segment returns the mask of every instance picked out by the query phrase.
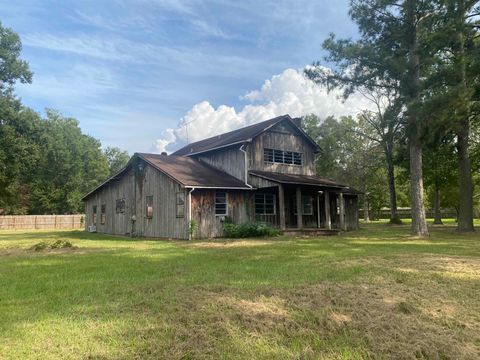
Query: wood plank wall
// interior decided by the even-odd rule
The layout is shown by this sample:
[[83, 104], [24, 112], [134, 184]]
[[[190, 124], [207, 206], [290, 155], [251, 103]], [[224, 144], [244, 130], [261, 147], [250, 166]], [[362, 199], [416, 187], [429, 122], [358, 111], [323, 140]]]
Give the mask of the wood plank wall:
[[[249, 163], [249, 170], [258, 170], [294, 174], [315, 175], [315, 155], [313, 146], [302, 137], [293, 129], [289, 126], [279, 124], [254, 139], [253, 143], [248, 145]], [[302, 153], [302, 166], [271, 163], [264, 163], [264, 148], [278, 149], [281, 150], [298, 152]]]
[[[185, 217], [176, 218], [176, 192], [183, 192], [187, 203], [187, 192], [178, 183], [146, 163], [145, 162], [143, 171], [138, 171], [137, 164], [118, 180], [112, 181], [86, 200], [86, 219], [85, 223], [86, 229], [93, 224], [93, 206], [97, 205], [97, 232], [120, 235], [132, 235], [143, 237], [174, 238], [184, 239], [188, 238], [187, 215], [187, 206], [185, 205]], [[146, 196], [153, 196], [153, 218], [146, 218]], [[116, 199], [125, 199], [125, 210], [122, 214], [116, 212]], [[106, 219], [105, 224], [101, 224], [101, 207], [104, 203], [106, 207]], [[132, 223], [132, 215], [136, 216], [136, 221]]]

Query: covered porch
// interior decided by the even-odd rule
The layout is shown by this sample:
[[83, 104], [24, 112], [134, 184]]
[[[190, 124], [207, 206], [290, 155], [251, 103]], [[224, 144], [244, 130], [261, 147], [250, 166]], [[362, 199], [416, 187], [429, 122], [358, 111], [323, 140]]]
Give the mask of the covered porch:
[[[255, 196], [255, 220], [263, 221], [281, 229], [285, 234], [335, 235], [342, 231], [354, 230], [358, 229], [358, 192], [345, 186], [335, 184], [330, 180], [314, 176], [298, 175], [291, 175], [268, 173], [269, 179], [257, 176], [258, 180], [256, 184], [257, 190]], [[269, 205], [268, 201], [274, 202], [274, 209]], [[328, 180], [331, 183], [325, 184]]]

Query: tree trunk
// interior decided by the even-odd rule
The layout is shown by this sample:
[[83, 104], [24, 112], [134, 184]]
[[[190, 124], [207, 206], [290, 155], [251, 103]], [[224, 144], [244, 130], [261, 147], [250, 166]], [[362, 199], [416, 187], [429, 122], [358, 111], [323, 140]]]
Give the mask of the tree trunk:
[[409, 48], [408, 55], [408, 88], [409, 102], [407, 107], [409, 131], [410, 169], [411, 191], [411, 213], [412, 219], [411, 232], [413, 236], [420, 237], [428, 237], [428, 230], [425, 213], [424, 200], [421, 133], [422, 127], [418, 118], [418, 111], [417, 107], [420, 101], [420, 62], [417, 38], [417, 29], [416, 0], [406, 0], [406, 9], [407, 23], [409, 24], [408, 43]]
[[469, 141], [470, 129], [468, 116], [470, 112], [470, 98], [467, 87], [465, 49], [465, 6], [464, 1], [459, 0], [456, 19], [456, 30], [457, 36], [456, 51], [456, 67], [459, 72], [460, 89], [458, 94], [461, 96], [459, 109], [457, 111], [459, 120], [457, 134], [458, 164], [459, 162], [459, 209], [457, 231], [474, 231], [473, 218], [473, 187], [471, 169], [471, 164], [469, 156]]
[[469, 127], [469, 123], [467, 119], [461, 126], [457, 134], [458, 161], [459, 165], [459, 199], [458, 220], [457, 229], [458, 231], [467, 232], [474, 231], [473, 218], [473, 187], [471, 169], [471, 164], [468, 149]]
[[411, 231], [412, 235], [419, 237], [427, 237], [429, 236], [425, 212], [424, 201], [423, 176], [422, 165], [422, 149], [418, 135], [412, 138], [410, 142], [410, 169], [411, 191], [411, 212], [412, 222]]
[[370, 221], [369, 212], [369, 206], [368, 197], [367, 193], [365, 193], [364, 198], [364, 204], [363, 208], [364, 216], [364, 220], [365, 222], [369, 222]]
[[442, 219], [440, 205], [440, 190], [437, 183], [436, 185], [435, 183], [434, 203], [434, 220], [433, 224], [440, 225], [442, 225], [443, 224]]
[[397, 200], [395, 184], [395, 175], [393, 161], [393, 156], [390, 151], [386, 150], [386, 154], [388, 175], [388, 180], [390, 200], [390, 210], [391, 214], [390, 217], [390, 221], [395, 223], [399, 221], [397, 210]]

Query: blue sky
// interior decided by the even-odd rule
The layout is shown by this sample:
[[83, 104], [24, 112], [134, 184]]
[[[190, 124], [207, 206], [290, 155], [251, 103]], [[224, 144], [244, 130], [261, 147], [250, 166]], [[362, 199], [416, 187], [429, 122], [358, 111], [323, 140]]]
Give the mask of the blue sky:
[[331, 31], [341, 36], [355, 36], [355, 28], [348, 18], [348, 2], [335, 0], [304, 1], [285, 1], [155, 0], [77, 1], [0, 1], [0, 21], [21, 35], [24, 47], [22, 57], [28, 61], [34, 73], [33, 84], [17, 86], [17, 93], [27, 105], [41, 112], [47, 106], [79, 120], [83, 131], [101, 140], [104, 146], [117, 146], [130, 151], [155, 151], [155, 141], [165, 133], [165, 129], [175, 129], [178, 123], [196, 104], [206, 101], [215, 109], [224, 104], [239, 110], [249, 101], [241, 97], [251, 91], [260, 89], [267, 80], [287, 69], [299, 69], [322, 57], [321, 44]]

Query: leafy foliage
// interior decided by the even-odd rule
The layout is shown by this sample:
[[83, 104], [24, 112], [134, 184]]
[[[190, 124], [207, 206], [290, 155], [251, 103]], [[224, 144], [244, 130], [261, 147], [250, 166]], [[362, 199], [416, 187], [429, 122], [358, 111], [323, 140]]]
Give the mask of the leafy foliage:
[[45, 120], [35, 111], [23, 106], [13, 93], [13, 85], [17, 82], [26, 83], [31, 82], [32, 75], [26, 62], [20, 59], [21, 44], [18, 34], [0, 25], [0, 211], [9, 214], [23, 214], [74, 213], [83, 211], [82, 196], [108, 176], [110, 172], [125, 164], [128, 154], [116, 148], [108, 148], [103, 152], [99, 141], [90, 136], [83, 134], [76, 119], [64, 117], [56, 111], [47, 108]]
[[264, 236], [279, 236], [279, 230], [271, 227], [264, 223], [260, 222], [252, 222], [240, 224], [234, 224], [230, 222], [224, 222], [224, 232], [226, 237], [231, 238], [242, 238]]

